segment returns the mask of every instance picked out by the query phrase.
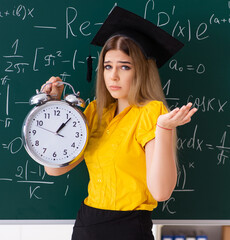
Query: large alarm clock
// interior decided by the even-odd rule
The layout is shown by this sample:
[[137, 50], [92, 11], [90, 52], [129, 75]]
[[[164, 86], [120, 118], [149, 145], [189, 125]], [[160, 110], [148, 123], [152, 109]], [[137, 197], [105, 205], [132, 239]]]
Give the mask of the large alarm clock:
[[70, 86], [75, 94], [68, 95], [62, 100], [58, 100], [42, 92], [42, 90], [30, 99], [30, 105], [35, 104], [36, 106], [29, 112], [24, 121], [22, 129], [22, 135], [25, 149], [31, 157], [33, 159], [40, 164], [50, 167], [63, 167], [71, 164], [76, 161], [82, 156], [88, 140], [88, 126], [87, 121], [84, 115], [78, 107], [84, 107], [85, 105], [84, 101], [79, 96], [79, 92], [76, 94], [72, 86], [65, 82], [61, 82]]

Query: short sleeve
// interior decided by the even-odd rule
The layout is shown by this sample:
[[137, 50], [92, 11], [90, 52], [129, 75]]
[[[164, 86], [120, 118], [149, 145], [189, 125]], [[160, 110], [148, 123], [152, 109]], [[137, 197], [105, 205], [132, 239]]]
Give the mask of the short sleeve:
[[155, 133], [157, 120], [159, 116], [168, 113], [167, 109], [163, 103], [159, 101], [152, 101], [147, 104], [141, 108], [141, 112], [139, 121], [136, 132], [136, 139], [139, 144], [143, 147], [144, 147], [147, 142], [155, 138]]
[[84, 114], [88, 122], [89, 128], [89, 130], [91, 130], [96, 119], [96, 100], [93, 101], [89, 103], [89, 104], [84, 111]]

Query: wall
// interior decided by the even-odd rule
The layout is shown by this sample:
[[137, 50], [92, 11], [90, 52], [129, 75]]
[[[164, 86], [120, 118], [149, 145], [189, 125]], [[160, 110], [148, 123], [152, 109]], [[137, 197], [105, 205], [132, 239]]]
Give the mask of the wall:
[[72, 229], [73, 225], [0, 225], [0, 239], [3, 240], [42, 240], [69, 240], [71, 239]]
[[[73, 225], [72, 224], [68, 224], [66, 225], [0, 225], [0, 239], [3, 240], [32, 240], [30, 239], [37, 240], [70, 240], [71, 238]], [[154, 236], [156, 236], [157, 228], [155, 225], [153, 228], [153, 232]]]

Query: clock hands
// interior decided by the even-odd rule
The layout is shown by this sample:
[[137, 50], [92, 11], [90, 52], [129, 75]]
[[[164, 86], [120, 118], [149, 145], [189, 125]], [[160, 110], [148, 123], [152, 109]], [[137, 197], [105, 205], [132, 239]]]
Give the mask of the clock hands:
[[48, 129], [44, 128], [40, 126], [36, 126], [42, 129], [52, 133], [61, 137], [65, 137], [64, 136], [56, 132], [54, 132]]
[[65, 137], [63, 135], [59, 134], [59, 131], [65, 127], [67, 123], [72, 119], [70, 117], [66, 122], [61, 124], [61, 125], [56, 132], [50, 130], [40, 126], [36, 126], [38, 127], [49, 132], [59, 136], [61, 137]]
[[66, 122], [61, 124], [61, 125], [56, 132], [57, 135], [59, 131], [66, 126], [66, 125], [71, 119], [70, 117]]

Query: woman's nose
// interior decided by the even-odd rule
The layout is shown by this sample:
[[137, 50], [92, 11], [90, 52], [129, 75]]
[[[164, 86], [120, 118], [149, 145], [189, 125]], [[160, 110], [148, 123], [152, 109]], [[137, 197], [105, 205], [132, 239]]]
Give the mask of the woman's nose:
[[111, 79], [115, 81], [119, 80], [119, 77], [117, 69], [114, 68], [111, 73]]

